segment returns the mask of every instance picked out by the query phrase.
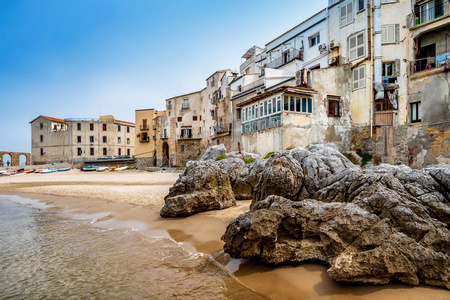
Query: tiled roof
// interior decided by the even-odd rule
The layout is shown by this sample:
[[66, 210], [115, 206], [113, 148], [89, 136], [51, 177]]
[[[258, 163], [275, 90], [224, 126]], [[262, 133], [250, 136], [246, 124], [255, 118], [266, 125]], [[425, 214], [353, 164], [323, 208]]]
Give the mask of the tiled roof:
[[40, 115], [41, 116], [39, 116], [30, 122], [31, 123], [33, 122], [40, 117], [42, 117], [55, 122], [62, 123], [66, 122], [66, 121], [62, 119], [56, 118]]
[[118, 123], [122, 123], [131, 125], [135, 126], [135, 123], [129, 122], [118, 120], [116, 118], [115, 122]]

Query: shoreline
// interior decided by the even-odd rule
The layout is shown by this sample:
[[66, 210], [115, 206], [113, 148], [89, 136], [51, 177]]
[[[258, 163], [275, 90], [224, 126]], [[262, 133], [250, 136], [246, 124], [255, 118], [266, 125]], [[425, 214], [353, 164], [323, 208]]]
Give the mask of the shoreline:
[[30, 174], [22, 176], [0, 178], [0, 194], [17, 195], [60, 207], [71, 214], [84, 215], [98, 215], [95, 225], [108, 227], [113, 226], [127, 226], [136, 228], [146, 234], [164, 235], [182, 244], [184, 249], [193, 253], [207, 253], [232, 273], [239, 282], [262, 295], [275, 299], [378, 299], [411, 299], [415, 298], [428, 299], [448, 299], [450, 292], [444, 289], [422, 285], [412, 287], [395, 283], [382, 286], [365, 286], [343, 285], [333, 281], [326, 273], [327, 266], [317, 263], [311, 263], [294, 266], [285, 265], [276, 267], [261, 265], [245, 260], [234, 260], [222, 252], [223, 243], [220, 238], [229, 222], [248, 210], [251, 201], [237, 201], [238, 206], [223, 210], [203, 212], [189, 217], [164, 219], [159, 216], [159, 210], [164, 202], [163, 198], [178, 177], [180, 173], [152, 173], [140, 171], [132, 171], [91, 174], [73, 170], [62, 176], [47, 174]]

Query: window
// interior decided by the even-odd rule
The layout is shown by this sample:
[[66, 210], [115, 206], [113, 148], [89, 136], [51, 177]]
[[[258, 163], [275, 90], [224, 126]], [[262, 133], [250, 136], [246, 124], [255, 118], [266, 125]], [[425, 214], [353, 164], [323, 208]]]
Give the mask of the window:
[[177, 121], [180, 122], [182, 121], [182, 117], [177, 117]]
[[53, 125], [53, 130], [56, 131], [57, 129], [57, 125]]
[[40, 154], [41, 156], [44, 155], [44, 151], [43, 148], [40, 148]]
[[77, 123], [77, 130], [80, 131], [81, 131], [81, 123]]
[[90, 131], [94, 131], [94, 124], [92, 123], [90, 123]]
[[77, 136], [77, 143], [81, 143], [81, 136]]
[[122, 143], [121, 142], [121, 137], [118, 137], [118, 144]]
[[121, 130], [121, 125], [119, 125], [117, 127], [119, 133]]
[[103, 148], [103, 156], [106, 156], [107, 154], [107, 148]]
[[172, 109], [172, 105], [171, 101], [168, 101], [167, 108], [168, 106], [168, 110], [171, 110]]
[[289, 50], [284, 52], [283, 52], [282, 56], [283, 58], [283, 63], [287, 63], [290, 62], [291, 58], [290, 57], [290, 52]]
[[43, 135], [40, 135], [40, 142], [43, 142]]
[[167, 129], [164, 129], [163, 138], [167, 138]]
[[107, 131], [107, 124], [103, 124], [103, 131]]
[[410, 103], [411, 111], [411, 122], [420, 122], [421, 120], [421, 102]]
[[333, 117], [340, 117], [340, 97], [336, 96], [328, 96], [328, 116]]
[[382, 64], [382, 76], [385, 77], [391, 77], [395, 76], [394, 69], [394, 63], [392, 62], [387, 62]]
[[103, 138], [103, 143], [107, 143], [107, 136], [103, 136], [103, 137], [102, 140]]
[[77, 155], [80, 156], [82, 155], [82, 148], [77, 148]]
[[118, 148], [118, 154], [119, 156], [122, 155], [121, 152], [121, 148]]
[[395, 25], [382, 25], [381, 28], [382, 32], [381, 36], [381, 40], [382, 44], [396, 43], [395, 34]]
[[349, 37], [349, 61], [352, 61], [359, 58], [364, 56], [365, 55], [365, 51], [364, 46], [365, 48], [364, 41], [364, 32], [360, 32], [362, 33], [359, 33]]
[[340, 26], [342, 27], [347, 25], [353, 22], [353, 1], [351, 1], [345, 4], [340, 7]]
[[193, 116], [193, 121], [197, 121], [197, 116]]
[[250, 67], [245, 70], [245, 74], [249, 74], [250, 72]]
[[127, 155], [130, 156], [130, 149], [127, 149]]
[[91, 144], [94, 143], [94, 136], [90, 136], [90, 142]]
[[183, 145], [180, 146], [180, 151], [183, 152], [185, 151], [185, 146]]
[[443, 0], [434, 0], [436, 1], [431, 1], [422, 5], [415, 5], [414, 9], [414, 13], [416, 18], [416, 25], [424, 23], [440, 17], [443, 16], [444, 11]]
[[183, 102], [183, 108], [189, 108], [189, 99], [184, 99]]
[[130, 133], [130, 128], [131, 127], [127, 126], [127, 133]]
[[130, 138], [127, 138], [127, 144], [130, 144]]
[[181, 132], [181, 138], [191, 138], [192, 136], [192, 129], [182, 129]]
[[94, 154], [94, 148], [90, 148], [90, 155], [93, 156]]
[[353, 70], [353, 89], [355, 90], [360, 89], [365, 87], [365, 65], [362, 65], [354, 69]]
[[43, 122], [40, 122], [40, 130], [43, 130]]
[[357, 0], [358, 9], [358, 13], [359, 12], [365, 9], [365, 0]]
[[320, 34], [316, 34], [316, 35], [309, 37], [309, 41], [310, 47], [314, 46], [320, 43]]

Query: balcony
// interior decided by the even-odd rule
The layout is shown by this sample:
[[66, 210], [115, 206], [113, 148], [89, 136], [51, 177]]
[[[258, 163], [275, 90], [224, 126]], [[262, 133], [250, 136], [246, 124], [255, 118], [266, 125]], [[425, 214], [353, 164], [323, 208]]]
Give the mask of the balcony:
[[437, 0], [435, 1], [431, 1], [426, 3], [422, 5], [415, 5], [412, 17], [411, 23], [411, 27], [416, 27], [423, 24], [431, 22], [444, 16], [444, 0]]
[[162, 134], [161, 137], [161, 139], [168, 139], [168, 135], [164, 134]]
[[201, 136], [185, 135], [180, 135], [179, 138], [181, 140], [200, 140], [201, 138]]
[[376, 111], [374, 114], [374, 126], [392, 126], [393, 124], [393, 110], [388, 110], [386, 111]]
[[269, 68], [276, 69], [294, 60], [295, 59], [302, 59], [302, 56], [303, 52], [299, 50], [295, 49], [293, 49], [288, 52], [284, 52], [280, 57], [269, 62], [268, 62], [266, 67]]
[[149, 143], [149, 137], [145, 137], [147, 138], [140, 138], [139, 141], [141, 143]]
[[415, 74], [415, 73], [433, 69], [441, 66], [450, 65], [450, 52], [446, 53], [440, 53], [437, 55], [419, 59], [415, 59], [414, 62], [411, 62], [411, 75]]
[[149, 130], [149, 126], [147, 125], [140, 125], [140, 129], [141, 131], [145, 131]]
[[216, 135], [226, 133], [231, 132], [231, 123], [226, 123], [228, 124], [225, 124], [221, 126], [216, 125], [215, 132]]

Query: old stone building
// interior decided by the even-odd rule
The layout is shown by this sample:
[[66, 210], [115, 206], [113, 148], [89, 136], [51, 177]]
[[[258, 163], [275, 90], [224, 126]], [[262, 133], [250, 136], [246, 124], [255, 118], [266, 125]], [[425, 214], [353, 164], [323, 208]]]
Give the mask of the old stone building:
[[137, 167], [145, 167], [156, 166], [156, 129], [155, 118], [156, 118], [165, 114], [165, 111], [157, 111], [154, 109], [143, 109], [135, 111], [136, 136], [135, 156], [136, 162]]
[[44, 164], [56, 162], [65, 162], [74, 164], [107, 156], [134, 156], [135, 142], [135, 127], [134, 123], [117, 120], [111, 115], [98, 117], [100, 119], [62, 119], [44, 116], [40, 116], [30, 122], [31, 126], [31, 140], [32, 148], [31, 155], [33, 164]]

